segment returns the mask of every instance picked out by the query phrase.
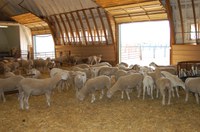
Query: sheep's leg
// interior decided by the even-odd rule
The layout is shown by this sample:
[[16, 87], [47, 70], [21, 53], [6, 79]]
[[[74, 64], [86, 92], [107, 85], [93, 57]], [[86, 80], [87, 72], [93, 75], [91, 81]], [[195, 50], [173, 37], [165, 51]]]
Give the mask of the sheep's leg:
[[174, 89], [173, 87], [171, 91], [172, 92], [172, 96], [174, 99], [175, 95], [174, 93]]
[[165, 105], [165, 91], [164, 90], [160, 90], [162, 97], [162, 105]]
[[151, 87], [151, 98], [154, 99], [153, 94], [153, 87]]
[[199, 104], [199, 98], [198, 95], [199, 97], [198, 93], [195, 93], [195, 96], [197, 104]]
[[50, 94], [52, 93], [48, 92], [45, 94], [46, 98], [46, 100], [49, 107], [50, 105]]
[[138, 96], [137, 97], [139, 98], [141, 94], [142, 90], [141, 87], [137, 86], [138, 92]]
[[156, 92], [157, 90], [156, 98], [158, 98], [159, 93], [159, 89], [157, 87]]
[[125, 91], [127, 96], [128, 100], [130, 100], [129, 91], [127, 90]]
[[124, 91], [121, 91], [121, 99], [125, 98], [124, 97]]
[[186, 89], [186, 93], [185, 102], [187, 102], [188, 101], [189, 93], [188, 89], [187, 91]]
[[24, 99], [25, 103], [25, 107], [28, 111], [29, 108], [29, 104], [28, 102], [29, 98], [29, 95], [26, 95]]
[[178, 91], [178, 87], [175, 87], [176, 92], [178, 99], [180, 97]]
[[3, 102], [6, 102], [5, 96], [3, 91], [1, 94]]
[[102, 99], [104, 95], [104, 90], [102, 89], [99, 99]]
[[19, 92], [19, 95], [20, 107], [23, 111], [24, 108], [24, 92]]
[[170, 105], [171, 95], [171, 90], [168, 90], [169, 97], [168, 98], [168, 105]]
[[143, 101], [145, 98], [145, 92], [146, 88], [144, 84], [143, 89]]
[[91, 103], [92, 103], [96, 100], [95, 95], [96, 94], [92, 93], [92, 98]]

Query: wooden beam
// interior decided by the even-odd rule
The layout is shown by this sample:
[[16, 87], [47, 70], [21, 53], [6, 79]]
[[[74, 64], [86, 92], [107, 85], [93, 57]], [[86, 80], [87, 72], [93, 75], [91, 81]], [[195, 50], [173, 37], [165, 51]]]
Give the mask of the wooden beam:
[[60, 32], [63, 43], [65, 45], [64, 37], [63, 33], [62, 28], [59, 21], [57, 17], [57, 15], [54, 16], [54, 17], [58, 26], [58, 28]]
[[112, 42], [110, 43], [114, 43], [114, 39], [113, 32], [111, 25], [110, 19], [108, 13], [105, 12], [107, 20], [109, 27], [111, 35]]
[[56, 45], [56, 41], [54, 31], [52, 27], [51, 22], [49, 19], [50, 18], [51, 20], [50, 16], [48, 19], [48, 17], [44, 18], [47, 19], [44, 21], [46, 21], [49, 27], [50, 31], [51, 32], [54, 43], [54, 45]]
[[94, 14], [92, 10], [93, 9], [89, 9], [90, 12], [94, 23], [95, 28], [97, 35], [98, 40], [100, 43], [100, 38], [98, 30], [98, 27], [95, 19]]
[[66, 22], [65, 24], [63, 17], [62, 18], [62, 14], [59, 15], [64, 27], [65, 31], [68, 41], [69, 44], [71, 44], [71, 42], [69, 38], [68, 31], [66, 26]]
[[182, 10], [180, 0], [176, 0], [178, 1], [178, 5], [180, 17], [181, 23], [182, 37], [182, 41], [184, 44], [184, 26], [183, 21]]
[[195, 9], [194, 0], [191, 0], [192, 4], [193, 14], [195, 27], [195, 33], [196, 41], [196, 45], [198, 43], [197, 40], [197, 28], [196, 15]]
[[74, 23], [76, 29], [76, 33], [79, 39], [80, 44], [81, 42], [81, 40], [80, 36], [77, 24], [73, 14], [71, 13], [73, 12], [68, 13], [70, 14]]
[[[168, 0], [166, 0], [166, 9], [168, 17], [170, 28], [170, 47], [173, 47], [171, 46], [175, 44], [175, 39], [174, 24], [173, 19], [171, 6], [170, 5], [170, 1]], [[172, 48], [170, 51], [170, 64], [172, 64]]]
[[106, 42], [107, 45], [108, 43], [107, 36], [105, 27], [101, 13], [99, 8], [97, 8], [97, 10], [99, 17], [100, 18], [103, 29]]
[[[92, 43], [93, 45], [94, 43], [92, 35], [91, 28], [89, 23], [88, 18], [86, 14], [85, 10], [82, 10], [85, 18], [86, 20], [86, 21], [90, 35], [90, 36]], [[89, 36], [89, 35], [88, 34], [88, 36]]]
[[83, 36], [85, 40], [85, 44], [87, 45], [88, 44], [87, 41], [86, 35], [85, 31], [86, 31], [84, 27], [82, 19], [78, 11], [76, 13], [78, 17], [82, 30]]
[[64, 14], [68, 23], [70, 29], [70, 33], [73, 39], [73, 42], [75, 42], [75, 38], [73, 32], [72, 26], [70, 22], [69, 18], [66, 13]]

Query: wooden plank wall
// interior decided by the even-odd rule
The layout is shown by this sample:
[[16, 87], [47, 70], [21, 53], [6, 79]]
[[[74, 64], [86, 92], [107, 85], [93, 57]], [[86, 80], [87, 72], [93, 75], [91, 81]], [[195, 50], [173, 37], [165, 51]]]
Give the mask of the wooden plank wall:
[[193, 45], [189, 44], [191, 45], [181, 44], [175, 44], [177, 45], [172, 45], [172, 53], [171, 51], [172, 64], [177, 64], [178, 62], [185, 61], [200, 61], [200, 45]]
[[61, 51], [62, 53], [63, 51], [63, 55], [69, 54], [70, 51], [72, 56], [73, 55], [85, 57], [93, 55], [100, 55], [101, 53], [102, 57], [102, 61], [106, 61], [112, 64], [113, 65], [117, 64], [116, 63], [115, 49], [114, 44], [110, 45], [94, 45], [88, 46], [90, 45], [84, 46], [80, 46], [64, 45], [56, 45], [55, 47], [56, 53], [56, 57], [59, 57]]

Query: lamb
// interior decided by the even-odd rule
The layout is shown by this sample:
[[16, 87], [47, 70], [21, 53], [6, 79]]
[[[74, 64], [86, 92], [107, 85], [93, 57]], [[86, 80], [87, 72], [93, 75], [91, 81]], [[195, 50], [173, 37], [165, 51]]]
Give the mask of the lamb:
[[179, 86], [183, 88], [185, 91], [185, 83], [179, 78], [178, 77], [178, 76], [172, 74], [166, 71], [161, 71], [162, 74], [171, 81], [172, 87], [174, 87], [176, 91], [177, 97], [179, 98], [180, 97], [178, 92], [178, 88]]
[[[143, 75], [139, 73], [134, 73], [136, 74], [132, 74], [120, 77], [117, 81], [107, 92], [107, 97], [110, 98], [111, 98], [114, 93], [119, 90], [120, 90], [120, 91], [125, 91], [127, 96], [128, 100], [130, 100], [130, 96], [129, 95], [130, 89], [135, 88], [133, 87], [137, 87], [138, 91], [138, 97], [140, 97], [141, 92], [141, 88], [143, 77]], [[123, 99], [123, 92], [122, 93], [121, 99], [122, 97]]]
[[169, 94], [168, 101], [168, 105], [170, 105], [171, 95], [172, 89], [173, 91], [171, 81], [167, 78], [161, 76], [161, 72], [159, 68], [157, 68], [155, 69], [156, 81], [157, 95], [158, 98], [158, 92], [160, 91], [161, 94], [163, 98], [162, 99], [162, 105], [165, 105], [165, 97], [166, 95], [165, 90], [168, 90], [168, 96]]
[[86, 68], [90, 68], [91, 67], [87, 64], [80, 64], [73, 66], [75, 67], [84, 68], [82, 69]]
[[147, 94], [150, 95], [151, 95], [152, 100], [153, 98], [153, 93], [154, 85], [154, 81], [152, 77], [146, 74], [144, 74], [143, 85], [143, 101], [145, 98], [145, 92], [147, 88]]
[[199, 97], [198, 97], [200, 94], [200, 77], [195, 77], [197, 78], [188, 78], [185, 80], [185, 84], [186, 90], [185, 89], [186, 93], [186, 97], [185, 100], [187, 103], [189, 94], [190, 91], [194, 93], [195, 93], [196, 103], [199, 104]]
[[100, 63], [102, 55], [95, 56], [94, 54], [94, 56], [90, 56], [86, 59], [88, 59], [88, 64], [90, 64], [91, 65]]
[[12, 76], [4, 79], [0, 79], [0, 94], [4, 103], [6, 100], [4, 94], [5, 91], [12, 91], [17, 90], [17, 86], [19, 83], [24, 77], [20, 75], [14, 75], [16, 76]]
[[87, 81], [82, 89], [78, 91], [77, 89], [76, 93], [76, 97], [80, 100], [83, 101], [85, 97], [87, 94], [91, 93], [92, 95], [91, 103], [92, 103], [96, 100], [95, 95], [95, 91], [100, 90], [101, 90], [100, 100], [101, 98], [102, 100], [104, 93], [104, 88], [105, 88], [109, 89], [111, 85], [111, 80], [108, 76], [102, 75], [97, 77], [92, 78]]
[[116, 82], [121, 76], [123, 76], [127, 75], [127, 71], [123, 70], [118, 70], [118, 71], [114, 73], [115, 79]]
[[59, 73], [54, 76], [55, 77], [43, 79], [27, 78], [25, 78], [20, 81], [18, 86], [19, 94], [20, 103], [20, 107], [23, 111], [24, 107], [24, 104], [26, 109], [29, 109], [29, 104], [28, 102], [30, 95], [41, 95], [45, 94], [48, 106], [50, 106], [50, 96], [52, 91], [55, 87], [58, 82], [63, 79], [63, 80], [67, 80], [68, 78], [68, 74], [64, 73]]
[[173, 65], [167, 66], [160, 66], [153, 62], [152, 62], [148, 65], [151, 66], [155, 68], [158, 68], [162, 71], [167, 71], [173, 74], [173, 75], [177, 75], [177, 70], [176, 66], [171, 66]]

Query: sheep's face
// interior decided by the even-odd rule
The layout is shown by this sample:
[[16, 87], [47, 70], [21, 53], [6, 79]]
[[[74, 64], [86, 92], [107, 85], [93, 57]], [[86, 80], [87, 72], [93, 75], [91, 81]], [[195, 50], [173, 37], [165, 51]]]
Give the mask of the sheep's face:
[[79, 100], [82, 101], [84, 100], [85, 96], [83, 94], [79, 93], [76, 94], [78, 95], [76, 95]]
[[108, 90], [107, 95], [108, 98], [111, 98], [112, 97], [112, 93]]
[[65, 72], [61, 74], [61, 79], [63, 80], [67, 80], [69, 77], [69, 73], [67, 72]]

